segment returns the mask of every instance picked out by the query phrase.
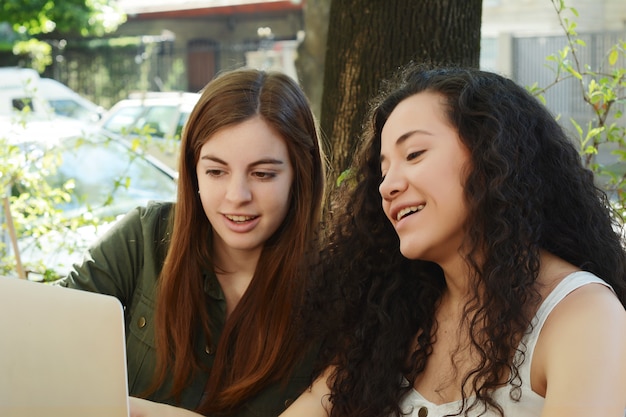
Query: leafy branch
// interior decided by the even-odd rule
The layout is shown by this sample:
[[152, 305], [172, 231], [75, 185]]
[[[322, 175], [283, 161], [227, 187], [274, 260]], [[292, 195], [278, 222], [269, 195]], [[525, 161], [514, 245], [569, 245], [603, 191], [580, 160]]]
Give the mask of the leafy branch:
[[[575, 19], [580, 15], [574, 7], [567, 7], [564, 0], [551, 0], [566, 38], [566, 44], [562, 49], [546, 58], [549, 63], [548, 67], [554, 72], [554, 80], [545, 87], [538, 87], [536, 83], [527, 89], [545, 103], [544, 94], [550, 89], [567, 80], [575, 79], [582, 99], [590, 109], [591, 117], [586, 123], [569, 118], [579, 142], [580, 151], [584, 164], [594, 172], [622, 217], [626, 217], [626, 127], [618, 121], [623, 117], [623, 109], [626, 102], [626, 69], [623, 64], [626, 60], [626, 41], [620, 40], [609, 49], [603, 59], [603, 68], [592, 69], [589, 64], [583, 64], [580, 58], [580, 51], [587, 46], [584, 40], [579, 37], [575, 20], [565, 16], [570, 13]], [[607, 164], [599, 163], [597, 156], [601, 149], [609, 149], [614, 161]]]

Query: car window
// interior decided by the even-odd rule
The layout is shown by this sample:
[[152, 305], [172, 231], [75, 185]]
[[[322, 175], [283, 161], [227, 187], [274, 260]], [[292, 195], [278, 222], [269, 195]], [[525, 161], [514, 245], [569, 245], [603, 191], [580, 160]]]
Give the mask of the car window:
[[62, 162], [55, 175], [48, 179], [52, 186], [60, 186], [70, 179], [74, 179], [75, 187], [72, 200], [59, 206], [65, 213], [84, 212], [86, 206], [91, 207], [98, 215], [115, 216], [125, 213], [139, 205], [143, 205], [149, 200], [174, 201], [176, 193], [176, 185], [172, 177], [145, 159], [132, 152], [125, 146], [113, 140], [102, 142], [86, 142], [76, 146], [72, 141], [63, 147]]
[[179, 117], [175, 133], [175, 135], [174, 135], [176, 139], [181, 139], [184, 126], [188, 119], [190, 115], [190, 112], [182, 112]]
[[127, 107], [123, 107], [114, 112], [104, 124], [103, 127], [108, 130], [116, 133], [120, 133], [123, 131], [128, 132], [137, 127], [135, 123], [138, 118], [142, 113], [144, 109], [140, 106], [131, 106]]
[[178, 111], [178, 106], [148, 106], [144, 114], [141, 116], [137, 122], [137, 127], [142, 130], [146, 125], [152, 129], [151, 135], [159, 137], [165, 137], [173, 134], [175, 131], [174, 127], [176, 122]]
[[13, 109], [20, 111], [22, 111], [27, 107], [29, 107], [32, 112], [34, 110], [34, 106], [33, 99], [28, 97], [22, 97], [20, 98], [13, 98], [12, 101], [12, 105]]
[[50, 105], [53, 109], [55, 113], [59, 115], [77, 119], [87, 121], [94, 121], [95, 117], [94, 113], [86, 108], [76, 101], [69, 99], [52, 99], [48, 101]]
[[80, 106], [75, 101], [63, 99], [57, 100], [49, 100], [49, 103], [53, 109], [56, 114], [64, 116], [71, 117], [75, 115], [80, 110]]

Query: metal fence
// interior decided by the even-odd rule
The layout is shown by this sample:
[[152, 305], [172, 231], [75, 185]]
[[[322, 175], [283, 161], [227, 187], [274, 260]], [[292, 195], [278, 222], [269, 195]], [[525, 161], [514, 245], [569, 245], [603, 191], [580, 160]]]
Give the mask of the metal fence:
[[171, 45], [155, 44], [150, 44], [146, 47], [104, 47], [93, 49], [81, 48], [67, 49], [56, 55], [53, 65], [48, 67], [43, 75], [59, 80], [82, 95], [107, 108], [133, 91], [186, 90], [187, 84], [184, 72], [184, 61], [186, 51], [177, 51]]
[[[131, 46], [67, 47], [54, 49], [52, 65], [48, 66], [42, 76], [53, 78], [65, 84], [85, 97], [107, 108], [133, 91], [187, 90], [187, 79], [184, 69], [187, 50], [174, 50], [172, 43], [155, 43]], [[22, 62], [24, 58], [18, 59], [8, 52], [0, 55], [0, 66], [29, 66], [27, 62]]]
[[[246, 65], [248, 54], [257, 54], [249, 57], [254, 59], [271, 58], [273, 53], [279, 53], [282, 59], [293, 59], [296, 41], [279, 39], [230, 42], [217, 42], [200, 39], [183, 46], [175, 46], [175, 42], [147, 39], [153, 37], [141, 37], [141, 43], [133, 45], [121, 46], [109, 43], [96, 46], [83, 44], [61, 47], [55, 42], [52, 64], [46, 68], [43, 76], [56, 79], [90, 100], [107, 108], [134, 91], [198, 91], [221, 69], [238, 67]], [[6, 52], [0, 54], [0, 66], [31, 66], [23, 59]]]

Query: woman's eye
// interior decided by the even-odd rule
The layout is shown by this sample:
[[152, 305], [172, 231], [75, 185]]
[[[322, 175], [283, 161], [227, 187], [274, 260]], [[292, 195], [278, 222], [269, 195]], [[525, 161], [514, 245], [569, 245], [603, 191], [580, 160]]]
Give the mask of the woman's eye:
[[210, 176], [217, 177], [222, 176], [224, 173], [224, 171], [217, 169], [208, 169], [207, 171], [206, 169], [206, 174]]
[[415, 159], [421, 155], [426, 151], [423, 150], [418, 151], [412, 152], [407, 155], [407, 160], [409, 161]]
[[263, 179], [265, 180], [274, 178], [276, 175], [276, 173], [270, 172], [254, 172], [252, 175], [257, 178], [259, 179]]

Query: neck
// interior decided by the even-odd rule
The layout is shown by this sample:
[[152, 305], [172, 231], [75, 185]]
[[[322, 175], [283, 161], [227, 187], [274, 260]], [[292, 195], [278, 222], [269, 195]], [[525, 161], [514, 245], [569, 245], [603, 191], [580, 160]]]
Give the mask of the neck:
[[471, 271], [464, 258], [460, 256], [456, 256], [445, 263], [438, 263], [442, 269], [446, 283], [446, 297], [451, 301], [459, 303], [466, 300], [471, 291], [470, 284]]
[[261, 253], [261, 249], [253, 251], [242, 251], [225, 248], [215, 248], [214, 252], [215, 266], [215, 273], [225, 296], [227, 316], [231, 313], [243, 296], [249, 285], [254, 275]]

